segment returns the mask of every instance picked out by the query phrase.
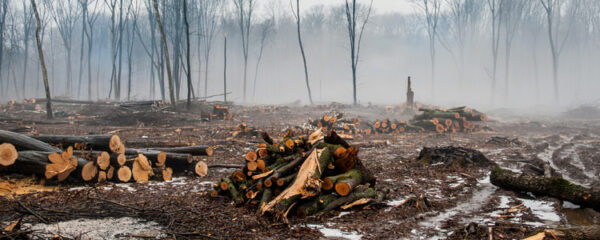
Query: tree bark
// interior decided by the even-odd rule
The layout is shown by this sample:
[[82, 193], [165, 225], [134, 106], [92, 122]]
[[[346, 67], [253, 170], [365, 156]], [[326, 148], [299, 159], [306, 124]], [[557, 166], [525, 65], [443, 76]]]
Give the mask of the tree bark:
[[158, 24], [162, 39], [163, 47], [164, 51], [164, 55], [166, 63], [167, 75], [168, 79], [169, 89], [171, 104], [173, 104], [176, 109], [176, 103], [173, 86], [173, 79], [170, 64], [168, 48], [166, 37], [161, 19], [160, 18], [160, 14], [158, 10], [158, 4], [157, 0], [153, 0], [153, 3], [155, 12], [156, 20]]
[[17, 150], [21, 151], [22, 150], [34, 150], [38, 151], [57, 152], [63, 152], [58, 148], [54, 147], [46, 143], [33, 138], [29, 137], [25, 135], [3, 130], [0, 130], [0, 142], [4, 142], [13, 144]]
[[521, 174], [497, 167], [492, 170], [490, 179], [492, 184], [508, 190], [530, 192], [538, 196], [546, 196], [553, 197], [571, 202], [585, 208], [588, 207], [600, 212], [600, 192], [596, 189], [591, 189], [576, 185], [562, 178], [552, 177], [554, 178], [548, 178], [525, 173]]
[[[48, 77], [42, 47], [41, 38], [40, 33], [41, 35], [41, 26], [42, 26], [40, 18], [35, 0], [30, 0], [34, 11], [37, 23], [36, 32], [36, 38], [38, 50], [38, 54], [40, 59], [40, 63], [42, 70], [43, 78], [45, 89], [46, 99], [48, 100], [46, 103], [47, 118], [52, 120], [54, 116], [52, 110], [51, 96], [50, 91]], [[1, 33], [0, 31], [0, 35], [2, 35]]]

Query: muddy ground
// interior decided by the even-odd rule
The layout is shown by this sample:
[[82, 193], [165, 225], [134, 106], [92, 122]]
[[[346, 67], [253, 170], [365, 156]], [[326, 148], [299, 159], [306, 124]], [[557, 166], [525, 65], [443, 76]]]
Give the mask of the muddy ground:
[[[477, 167], [450, 167], [424, 164], [414, 161], [420, 149], [427, 146], [459, 146], [481, 150], [490, 160], [515, 171], [522, 171], [529, 165], [548, 160], [557, 173], [576, 183], [591, 187], [598, 186], [600, 169], [600, 120], [579, 120], [542, 117], [518, 118], [490, 112], [491, 121], [484, 123], [495, 131], [445, 134], [412, 133], [357, 136], [349, 142], [361, 146], [359, 155], [365, 165], [377, 175], [377, 189], [391, 189], [384, 203], [347, 211], [337, 211], [320, 218], [304, 218], [290, 217], [290, 224], [285, 224], [255, 215], [253, 207], [233, 206], [228, 199], [207, 197], [214, 182], [234, 169], [211, 169], [206, 177], [177, 176], [170, 182], [86, 185], [71, 183], [41, 187], [38, 180], [25, 176], [0, 176], [0, 222], [1, 228], [23, 216], [23, 228], [30, 237], [43, 239], [58, 234], [64, 238], [83, 239], [145, 238], [272, 239], [294, 238], [311, 239], [482, 239], [492, 233], [498, 239], [522, 238], [531, 235], [544, 228], [561, 225], [581, 225], [598, 224], [597, 212], [553, 199], [501, 190], [489, 182], [490, 169]], [[352, 108], [336, 105], [310, 107], [290, 106], [232, 107], [233, 119], [205, 121], [196, 113], [151, 112], [128, 116], [117, 113], [105, 106], [57, 106], [57, 120], [50, 122], [44, 120], [44, 113], [32, 111], [16, 111], [0, 113], [0, 129], [17, 131], [25, 133], [64, 134], [117, 133], [129, 148], [162, 145], [171, 146], [195, 144], [210, 145], [215, 148], [214, 155], [205, 159], [209, 165], [215, 163], [242, 164], [245, 152], [256, 147], [260, 140], [255, 137], [232, 136], [233, 128], [243, 122], [279, 137], [287, 127], [306, 126], [308, 118], [317, 118], [331, 111], [343, 112], [347, 117], [357, 117], [362, 121], [386, 118], [401, 120], [411, 118], [381, 106]], [[399, 204], [410, 196], [422, 195], [428, 199], [429, 206], [422, 208]], [[487, 142], [496, 135], [516, 140], [508, 143]], [[23, 206], [27, 207], [41, 217], [32, 216]]]

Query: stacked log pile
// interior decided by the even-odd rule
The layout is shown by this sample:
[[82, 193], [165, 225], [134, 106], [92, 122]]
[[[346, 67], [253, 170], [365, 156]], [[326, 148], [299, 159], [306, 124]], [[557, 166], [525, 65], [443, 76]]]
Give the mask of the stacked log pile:
[[17, 111], [24, 110], [37, 111], [41, 111], [42, 109], [41, 105], [37, 103], [35, 98], [30, 98], [32, 99], [23, 99], [21, 103], [20, 103], [13, 99], [10, 100], [6, 105], [2, 106], [2, 111], [5, 112]]
[[290, 212], [302, 217], [310, 215], [323, 214], [340, 207], [347, 208], [357, 205], [363, 205], [377, 199], [382, 200], [385, 194], [374, 190], [375, 179], [371, 172], [363, 165], [358, 157], [358, 148], [351, 146], [332, 130], [326, 136], [320, 129], [307, 136], [294, 137], [293, 131], [288, 131], [281, 141], [275, 141], [266, 133], [262, 134], [265, 143], [259, 145], [255, 151], [248, 152], [245, 156], [246, 165], [229, 176], [222, 178], [215, 186], [215, 190], [210, 194], [214, 197], [224, 195], [228, 196], [237, 204], [257, 207], [257, 214], [271, 214], [276, 217], [285, 220]]
[[333, 130], [341, 134], [356, 134], [360, 133], [359, 127], [360, 123], [359, 118], [344, 118], [342, 113], [334, 113], [329, 115], [325, 115], [321, 118], [313, 120], [309, 120], [310, 125], [319, 129], [323, 129], [325, 132]]
[[195, 156], [211, 156], [213, 152], [212, 148], [208, 146], [198, 146], [163, 148], [158, 147], [141, 149], [126, 148], [118, 135], [91, 135], [83, 136], [47, 135], [29, 136], [8, 131], [0, 130], [0, 173], [15, 173], [27, 175], [35, 175], [51, 181], [61, 182], [68, 179], [73, 182], [102, 182], [106, 181], [129, 182], [133, 179], [136, 182], [146, 182], [151, 179], [166, 181], [170, 180], [173, 174], [191, 173], [202, 177], [206, 175], [208, 167], [204, 162], [198, 160]]
[[423, 113], [414, 116], [412, 120], [408, 121], [401, 121], [385, 119], [383, 120], [378, 120], [372, 123], [368, 123], [369, 128], [365, 130], [366, 134], [392, 133], [413, 132], [432, 132], [441, 134], [449, 132], [472, 132], [488, 128], [472, 123], [476, 121], [486, 121], [487, 117], [485, 114], [473, 109], [465, 107], [456, 107], [458, 108], [446, 109], [431, 109], [419, 108]]

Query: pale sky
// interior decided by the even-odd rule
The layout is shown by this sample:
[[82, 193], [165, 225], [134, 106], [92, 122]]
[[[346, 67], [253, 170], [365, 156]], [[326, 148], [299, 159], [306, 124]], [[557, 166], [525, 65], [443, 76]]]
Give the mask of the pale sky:
[[[414, 11], [414, 6], [410, 0], [373, 0], [373, 9], [376, 13], [380, 14], [392, 12], [397, 12], [408, 13]], [[342, 0], [301, 0], [301, 5], [304, 5], [303, 8], [308, 8], [311, 6], [320, 4], [329, 5], [337, 5], [342, 4], [346, 1]], [[357, 0], [358, 3], [369, 4], [371, 0]], [[288, 0], [281, 0], [286, 1]]]

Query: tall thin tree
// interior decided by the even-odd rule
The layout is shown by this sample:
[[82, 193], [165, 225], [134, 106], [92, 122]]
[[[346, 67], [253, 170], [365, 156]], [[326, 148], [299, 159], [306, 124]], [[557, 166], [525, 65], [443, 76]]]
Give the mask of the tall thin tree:
[[[303, 62], [305, 77], [305, 81], [307, 89], [309, 99], [311, 106], [313, 103], [312, 94], [310, 88], [308, 70], [304, 48], [302, 41], [301, 34], [301, 20], [299, 0], [296, 0], [296, 9], [294, 12], [294, 8], [290, 1], [290, 4], [292, 8], [292, 12], [296, 20], [297, 30], [297, 34], [299, 46]], [[353, 64], [353, 74], [355, 70], [354, 67], [354, 62]], [[356, 95], [354, 101], [356, 105]]]
[[252, 23], [252, 18], [255, 5], [255, 0], [233, 0], [235, 6], [237, 10], [239, 15], [238, 24], [240, 29], [243, 55], [244, 64], [243, 83], [243, 101], [246, 102], [247, 86], [247, 76], [248, 54], [249, 50], [250, 34]]
[[36, 39], [39, 58], [43, 76], [43, 80], [45, 88], [46, 99], [46, 103], [47, 119], [51, 119], [54, 117], [52, 109], [52, 104], [50, 91], [47, 72], [42, 48], [41, 36], [40, 35], [42, 25], [35, 0], [31, 0], [31, 4], [35, 15], [37, 24], [36, 31]]
[[355, 106], [358, 103], [357, 98], [357, 68], [359, 60], [360, 53], [360, 49], [363, 33], [370, 16], [373, 2], [373, 0], [371, 0], [361, 25], [359, 22], [359, 7], [356, 3], [356, 0], [352, 0], [352, 4], [349, 3], [349, 0], [345, 0], [345, 14], [347, 22], [347, 27], [349, 39], [350, 47], [351, 66], [352, 72], [353, 96], [353, 102]]
[[157, 0], [153, 0], [153, 4], [155, 13], [155, 17], [158, 25], [162, 40], [162, 43], [165, 54], [166, 65], [170, 96], [171, 104], [172, 104], [176, 107], [177, 101], [176, 103], [175, 96], [173, 86], [173, 81], [169, 57], [168, 46], [166, 37], [158, 8], [158, 4]]

